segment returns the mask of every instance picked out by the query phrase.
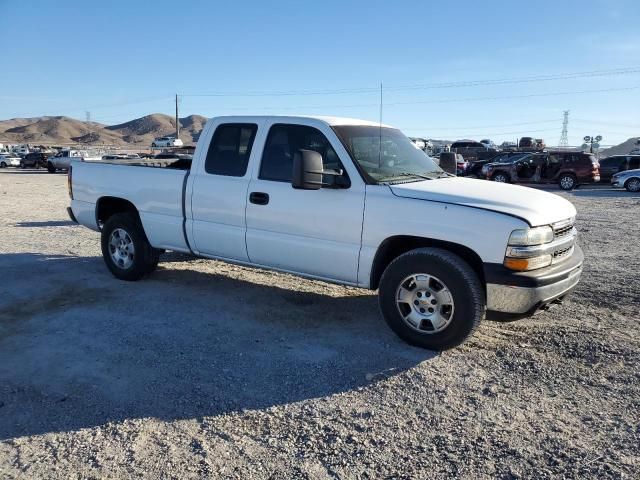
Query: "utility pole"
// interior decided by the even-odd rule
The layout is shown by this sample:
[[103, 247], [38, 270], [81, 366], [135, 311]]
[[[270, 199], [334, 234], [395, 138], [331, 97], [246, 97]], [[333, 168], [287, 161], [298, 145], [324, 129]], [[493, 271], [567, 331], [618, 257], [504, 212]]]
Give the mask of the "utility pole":
[[562, 148], [567, 148], [568, 146], [568, 130], [569, 114], [569, 110], [567, 110], [563, 112], [563, 119], [562, 130], [560, 139], [559, 144], [558, 146]]
[[175, 113], [176, 133], [176, 139], [179, 139], [180, 130], [179, 121], [178, 102], [178, 95], [176, 92], [175, 99]]
[[91, 114], [90, 110], [85, 112], [86, 116], [86, 122], [89, 130], [87, 143], [91, 143], [93, 139], [93, 135], [91, 121]]

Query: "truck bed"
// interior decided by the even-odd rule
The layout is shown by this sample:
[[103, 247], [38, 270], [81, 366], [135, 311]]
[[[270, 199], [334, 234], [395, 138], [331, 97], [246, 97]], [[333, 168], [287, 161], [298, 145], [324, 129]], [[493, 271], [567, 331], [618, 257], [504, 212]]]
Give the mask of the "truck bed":
[[72, 165], [73, 187], [73, 197], [72, 204], [80, 222], [97, 230], [99, 229], [96, 208], [102, 198], [115, 197], [128, 201], [137, 208], [147, 236], [152, 244], [157, 247], [185, 251], [189, 251], [182, 229], [184, 214], [183, 206], [184, 182], [188, 170], [167, 166], [163, 168], [156, 165], [145, 165], [146, 162], [125, 163], [120, 161], [75, 161]]

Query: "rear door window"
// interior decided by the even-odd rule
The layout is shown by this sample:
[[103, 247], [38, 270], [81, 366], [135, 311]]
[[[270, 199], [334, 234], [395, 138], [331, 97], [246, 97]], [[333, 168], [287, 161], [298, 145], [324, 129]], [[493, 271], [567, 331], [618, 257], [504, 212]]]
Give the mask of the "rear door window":
[[205, 171], [210, 174], [240, 177], [244, 176], [246, 173], [251, 151], [257, 130], [257, 124], [222, 124], [217, 127], [210, 145], [205, 162]]

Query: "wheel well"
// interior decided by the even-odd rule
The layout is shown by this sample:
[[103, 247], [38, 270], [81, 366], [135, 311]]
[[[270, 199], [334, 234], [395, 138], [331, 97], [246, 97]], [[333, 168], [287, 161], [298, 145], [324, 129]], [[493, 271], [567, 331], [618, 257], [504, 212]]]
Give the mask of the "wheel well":
[[625, 180], [624, 186], [626, 187], [631, 180], [640, 180], [640, 177], [632, 176]]
[[376, 253], [372, 266], [370, 282], [370, 288], [374, 290], [378, 288], [381, 277], [386, 268], [394, 259], [403, 254], [414, 249], [427, 247], [440, 248], [451, 252], [457, 255], [467, 262], [478, 276], [484, 288], [486, 288], [484, 273], [483, 262], [477, 253], [465, 246], [450, 242], [419, 237], [402, 235], [388, 238], [382, 242]]
[[106, 222], [109, 218], [115, 214], [129, 212], [134, 214], [139, 217], [139, 214], [135, 206], [129, 201], [121, 198], [113, 197], [103, 197], [98, 200], [96, 207], [96, 220], [99, 227]]

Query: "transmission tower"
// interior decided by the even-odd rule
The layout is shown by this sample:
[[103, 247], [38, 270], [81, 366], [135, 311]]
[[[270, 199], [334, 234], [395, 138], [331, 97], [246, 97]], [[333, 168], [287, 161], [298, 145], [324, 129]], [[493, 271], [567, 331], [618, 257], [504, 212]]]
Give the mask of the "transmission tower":
[[562, 130], [560, 139], [559, 143], [559, 147], [563, 147], [564, 148], [568, 147], [568, 132], [569, 114], [569, 110], [567, 110], [563, 112], [563, 119]]

